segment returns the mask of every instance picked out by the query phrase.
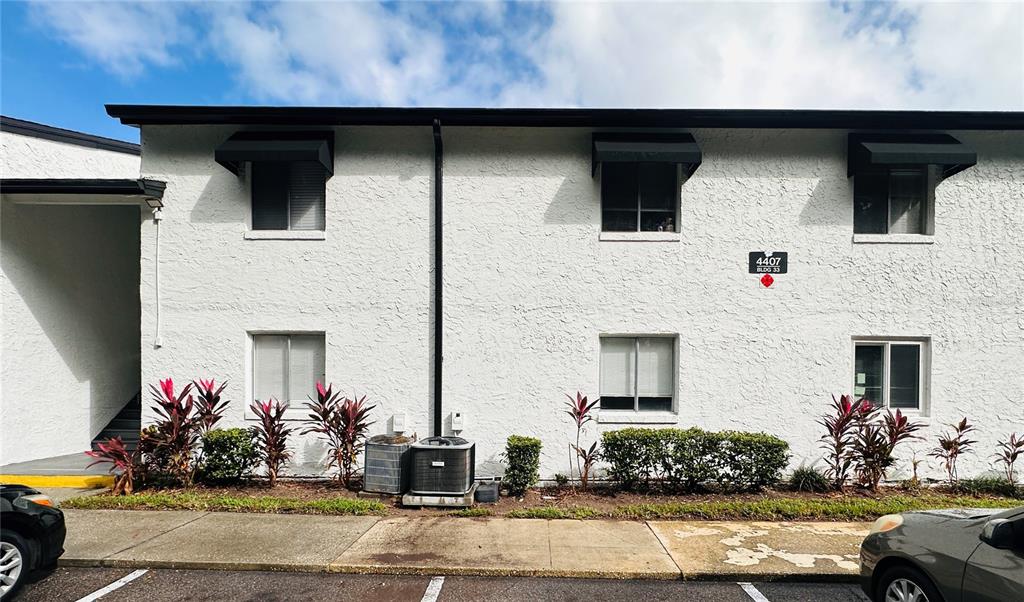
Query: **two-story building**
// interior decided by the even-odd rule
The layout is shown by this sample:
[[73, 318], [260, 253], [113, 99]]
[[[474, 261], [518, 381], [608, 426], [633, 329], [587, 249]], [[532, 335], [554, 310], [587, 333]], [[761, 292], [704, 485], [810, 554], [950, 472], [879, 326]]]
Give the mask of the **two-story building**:
[[[110, 105], [109, 114], [141, 129], [141, 179], [167, 184], [158, 210], [141, 209], [138, 231], [139, 384], [205, 377], [229, 380], [230, 425], [247, 425], [249, 400], [272, 397], [291, 402], [294, 419], [320, 379], [373, 403], [374, 432], [457, 433], [476, 442], [482, 472], [496, 470], [508, 434], [535, 435], [543, 440], [542, 476], [569, 472], [567, 443], [575, 429], [563, 411], [564, 392], [601, 397], [598, 419], [587, 435], [632, 424], [765, 431], [789, 441], [795, 465], [820, 459], [818, 420], [834, 392], [863, 395], [928, 423], [923, 439], [905, 446], [923, 458], [945, 425], [964, 416], [977, 424], [977, 453], [963, 464], [964, 474], [988, 470], [997, 441], [1024, 427], [1024, 237], [1024, 113], [859, 111], [195, 107]], [[298, 464], [315, 465], [324, 451], [312, 436], [295, 437]], [[48, 373], [9, 373], [5, 352], [3, 381], [47, 382]]]

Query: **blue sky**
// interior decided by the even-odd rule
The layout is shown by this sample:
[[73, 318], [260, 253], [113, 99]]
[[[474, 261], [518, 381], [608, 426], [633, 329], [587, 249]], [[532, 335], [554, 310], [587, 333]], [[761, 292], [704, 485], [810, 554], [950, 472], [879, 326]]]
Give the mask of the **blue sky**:
[[870, 108], [1024, 110], [1024, 3], [1016, 2], [830, 2], [529, 3], [473, 2], [426, 3], [250, 2], [186, 3], [2, 2], [2, 70], [0, 76], [0, 110], [6, 115], [128, 140], [137, 140], [137, 132], [106, 117], [103, 103], [412, 106], [546, 106], [776, 108]]

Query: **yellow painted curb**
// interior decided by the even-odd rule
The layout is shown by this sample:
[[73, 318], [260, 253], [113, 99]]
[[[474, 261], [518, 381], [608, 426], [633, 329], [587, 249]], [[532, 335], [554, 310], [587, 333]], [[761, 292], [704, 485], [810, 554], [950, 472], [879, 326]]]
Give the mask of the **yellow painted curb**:
[[109, 487], [113, 485], [114, 477], [109, 475], [22, 475], [0, 474], [0, 483], [19, 484], [31, 487], [58, 488], [94, 488]]

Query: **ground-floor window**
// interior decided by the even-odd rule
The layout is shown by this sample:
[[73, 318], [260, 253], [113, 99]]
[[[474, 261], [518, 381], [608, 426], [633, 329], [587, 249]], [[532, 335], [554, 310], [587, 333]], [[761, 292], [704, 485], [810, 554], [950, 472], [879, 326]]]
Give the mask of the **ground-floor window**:
[[927, 340], [873, 340], [855, 340], [854, 396], [866, 398], [877, 404], [896, 409], [921, 410], [925, 407]]
[[600, 378], [600, 406], [602, 410], [671, 411], [673, 407], [676, 368], [675, 355], [675, 336], [602, 336], [601, 341]]
[[264, 401], [272, 398], [295, 405], [316, 397], [316, 382], [325, 380], [325, 336], [321, 334], [253, 334], [253, 393], [255, 399]]

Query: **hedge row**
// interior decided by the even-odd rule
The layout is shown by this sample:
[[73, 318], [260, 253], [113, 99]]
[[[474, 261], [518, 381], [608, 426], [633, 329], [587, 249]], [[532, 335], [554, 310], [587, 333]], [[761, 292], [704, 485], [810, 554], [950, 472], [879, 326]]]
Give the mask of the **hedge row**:
[[672, 491], [690, 492], [710, 488], [726, 491], [756, 491], [775, 484], [780, 478], [789, 458], [789, 446], [785, 441], [763, 433], [749, 433], [733, 431], [709, 432], [697, 428], [671, 429], [627, 428], [603, 433], [603, 458], [608, 464], [608, 475], [626, 490], [646, 490], [655, 484]]

